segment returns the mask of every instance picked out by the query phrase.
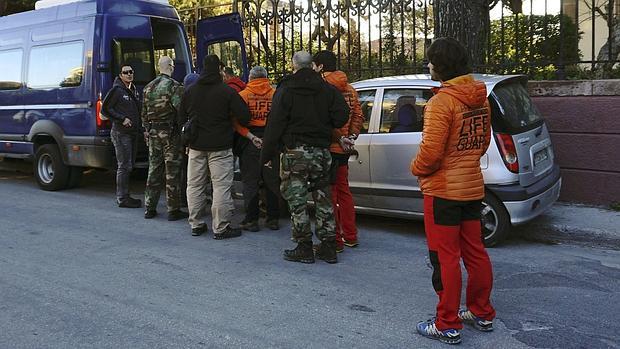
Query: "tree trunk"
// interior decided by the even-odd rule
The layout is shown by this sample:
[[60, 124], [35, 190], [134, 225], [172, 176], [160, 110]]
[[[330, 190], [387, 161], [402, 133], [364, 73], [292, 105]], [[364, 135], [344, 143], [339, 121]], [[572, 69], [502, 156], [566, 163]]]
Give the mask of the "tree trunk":
[[0, 16], [2, 16], [6, 15], [7, 10], [8, 0], [0, 0]]
[[[620, 53], [620, 20], [616, 19], [615, 24], [612, 29], [610, 34], [610, 38], [606, 42], [601, 48], [598, 53], [596, 60], [599, 61], [613, 61], [618, 60]], [[615, 63], [613, 62], [602, 62], [600, 63], [596, 63], [595, 67], [596, 73], [596, 78], [608, 78], [610, 74]], [[611, 54], [610, 51], [610, 45], [611, 47]]]
[[434, 32], [436, 38], [443, 37], [451, 37], [462, 43], [468, 50], [470, 54], [470, 61], [474, 71], [482, 71], [486, 62], [490, 27], [489, 4], [489, 0], [434, 0]]

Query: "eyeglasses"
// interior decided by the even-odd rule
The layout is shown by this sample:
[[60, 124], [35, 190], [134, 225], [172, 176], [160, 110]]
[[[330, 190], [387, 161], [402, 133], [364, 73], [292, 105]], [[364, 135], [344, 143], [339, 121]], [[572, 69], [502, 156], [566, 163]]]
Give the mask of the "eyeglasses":
[[121, 73], [126, 75], [130, 75], [134, 74], [134, 71], [132, 70], [124, 70], [126, 71], [122, 71]]

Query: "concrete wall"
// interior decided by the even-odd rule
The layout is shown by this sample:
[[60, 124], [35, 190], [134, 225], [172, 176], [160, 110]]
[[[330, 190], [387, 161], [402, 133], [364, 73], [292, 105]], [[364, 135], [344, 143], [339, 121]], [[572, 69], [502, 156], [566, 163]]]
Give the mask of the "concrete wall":
[[529, 89], [534, 102], [545, 118], [551, 133], [556, 159], [562, 168], [563, 186], [560, 200], [565, 201], [608, 206], [611, 202], [620, 201], [620, 80], [605, 80], [601, 81], [544, 81], [530, 82]]

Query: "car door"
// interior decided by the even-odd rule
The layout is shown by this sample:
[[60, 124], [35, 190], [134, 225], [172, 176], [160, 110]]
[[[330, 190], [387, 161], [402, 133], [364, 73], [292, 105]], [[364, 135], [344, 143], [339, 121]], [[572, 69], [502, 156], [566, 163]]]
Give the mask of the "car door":
[[241, 23], [241, 19], [239, 13], [233, 13], [209, 18], [198, 21], [196, 33], [197, 40], [196, 47], [198, 71], [202, 68], [202, 62], [205, 56], [211, 54], [217, 54], [223, 64], [235, 70], [244, 81], [247, 81], [249, 73], [246, 52]]
[[370, 156], [372, 160], [370, 171], [375, 207], [379, 209], [415, 213], [423, 212], [422, 196], [416, 178], [411, 174], [410, 167], [411, 160], [417, 155], [422, 136], [424, 106], [432, 94], [428, 87], [412, 87], [394, 88], [390, 87], [383, 90], [379, 97], [378, 109], [378, 128], [372, 136], [370, 147]]
[[377, 93], [376, 89], [362, 89], [357, 91], [359, 96], [359, 100], [364, 119], [360, 133], [355, 143], [355, 148], [356, 152], [350, 156], [348, 164], [349, 166], [349, 185], [354, 198], [355, 205], [359, 207], [373, 207], [372, 199], [373, 195], [369, 191], [371, 186], [370, 167], [371, 162], [370, 151], [370, 146], [372, 134], [368, 132], [372, 127], [372, 117], [376, 101]]
[[[22, 141], [26, 128], [26, 123], [23, 105], [23, 90], [22, 67], [24, 52], [22, 48], [0, 49], [0, 61], [3, 62], [4, 67], [0, 73], [0, 139], [15, 141]], [[9, 153], [14, 152], [13, 143], [9, 142], [4, 144], [0, 149], [0, 153], [6, 152]]]

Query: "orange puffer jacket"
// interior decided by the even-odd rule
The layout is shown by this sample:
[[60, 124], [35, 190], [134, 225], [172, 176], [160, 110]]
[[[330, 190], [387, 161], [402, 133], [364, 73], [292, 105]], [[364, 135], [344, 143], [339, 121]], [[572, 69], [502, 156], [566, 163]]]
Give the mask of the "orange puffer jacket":
[[423, 136], [418, 154], [411, 164], [411, 172], [418, 177], [423, 194], [450, 200], [463, 201], [477, 200], [484, 197], [484, 184], [479, 162], [489, 146], [491, 134], [490, 111], [485, 84], [476, 80], [470, 75], [463, 75], [442, 83], [441, 87], [434, 90], [435, 94], [425, 106]]
[[330, 146], [330, 152], [342, 154], [345, 153], [339, 142], [340, 137], [343, 136], [347, 137], [351, 135], [358, 136], [362, 126], [363, 120], [358, 94], [354, 88], [348, 83], [348, 79], [345, 73], [341, 71], [335, 71], [333, 72], [325, 72], [323, 75], [326, 81], [338, 89], [344, 97], [350, 109], [349, 119], [343, 127], [339, 129], [334, 129], [332, 136], [332, 142]]

